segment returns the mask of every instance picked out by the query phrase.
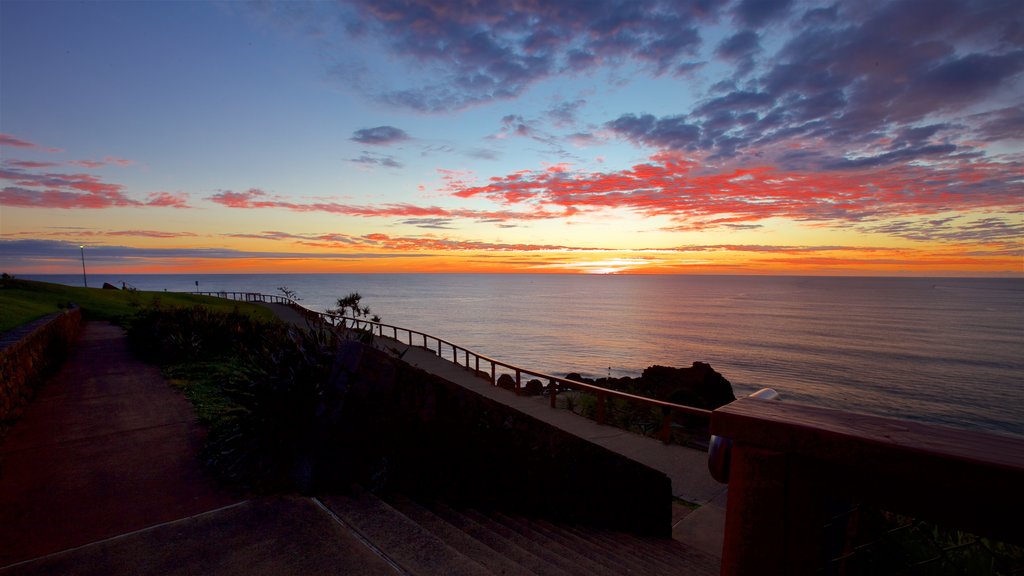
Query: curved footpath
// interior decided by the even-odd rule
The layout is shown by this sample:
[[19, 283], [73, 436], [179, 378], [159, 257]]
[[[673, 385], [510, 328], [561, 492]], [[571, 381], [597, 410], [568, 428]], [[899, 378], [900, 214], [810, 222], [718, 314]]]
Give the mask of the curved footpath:
[[202, 437], [191, 404], [164, 379], [158, 369], [131, 356], [122, 328], [102, 322], [86, 322], [70, 358], [56, 375], [43, 386], [0, 448], [0, 574], [395, 574], [391, 566], [368, 549], [311, 499], [295, 497], [248, 499], [220, 490], [202, 471], [196, 456]]
[[[391, 337], [374, 337], [374, 346], [386, 352], [402, 356], [405, 362], [533, 417], [666, 474], [671, 480], [673, 496], [700, 506], [694, 511], [680, 504], [673, 504], [673, 538], [720, 559], [724, 537], [727, 487], [715, 481], [708, 470], [706, 452], [677, 445], [667, 445], [655, 439], [641, 436], [615, 427], [604, 426], [566, 410], [551, 409], [547, 397], [518, 396], [507, 390], [492, 386], [488, 380], [477, 377], [472, 371], [436, 355], [433, 351], [403, 343]], [[271, 310], [283, 321], [306, 327], [306, 319], [289, 305], [275, 303], [260, 303]]]

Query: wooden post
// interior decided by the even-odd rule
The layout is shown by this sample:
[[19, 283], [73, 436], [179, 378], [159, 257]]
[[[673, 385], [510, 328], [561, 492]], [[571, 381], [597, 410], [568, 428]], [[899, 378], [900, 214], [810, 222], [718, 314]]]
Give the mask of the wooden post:
[[666, 408], [662, 408], [663, 412], [662, 425], [659, 434], [659, 438], [663, 443], [668, 444], [671, 442], [673, 415], [671, 409]]
[[516, 386], [515, 391], [516, 395], [520, 395], [521, 379], [521, 373], [519, 369], [516, 369]]
[[596, 396], [595, 419], [597, 423], [603, 425], [605, 422], [606, 415], [605, 396], [604, 392], [598, 392]]
[[557, 408], [557, 384], [555, 380], [549, 380], [549, 388], [550, 408]]

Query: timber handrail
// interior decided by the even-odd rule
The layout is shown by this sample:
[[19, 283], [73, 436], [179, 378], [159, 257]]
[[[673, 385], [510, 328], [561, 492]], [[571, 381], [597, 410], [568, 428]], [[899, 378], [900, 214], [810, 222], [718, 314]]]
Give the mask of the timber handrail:
[[451, 362], [481, 374], [481, 361], [488, 368], [491, 385], [498, 385], [498, 366], [511, 371], [515, 374], [514, 392], [519, 395], [523, 388], [523, 375], [534, 377], [548, 382], [547, 388], [551, 407], [555, 407], [559, 387], [589, 392], [596, 396], [595, 419], [599, 424], [604, 424], [606, 419], [606, 405], [609, 399], [618, 399], [638, 405], [663, 410], [662, 425], [658, 437], [664, 442], [669, 443], [674, 412], [699, 418], [706, 422], [710, 422], [711, 410], [673, 403], [610, 389], [521, 367], [489, 357], [430, 334], [398, 326], [356, 318], [311, 310], [286, 297], [252, 292], [216, 292], [192, 292], [196, 294], [250, 302], [269, 302], [289, 305], [308, 315], [313, 315], [333, 325], [349, 326], [359, 329], [366, 329], [380, 337], [386, 337], [385, 330], [391, 333], [390, 337], [401, 343], [400, 332], [409, 346], [417, 346], [435, 352], [438, 357], [446, 359], [445, 353], [451, 348]]
[[[741, 399], [713, 411], [711, 432], [732, 442], [722, 574], [818, 574], [822, 568], [817, 550], [822, 549], [829, 502], [836, 500], [862, 504], [1013, 543], [1024, 544], [1024, 490], [1024, 439], [798, 404]], [[843, 573], [844, 556], [825, 573]]]

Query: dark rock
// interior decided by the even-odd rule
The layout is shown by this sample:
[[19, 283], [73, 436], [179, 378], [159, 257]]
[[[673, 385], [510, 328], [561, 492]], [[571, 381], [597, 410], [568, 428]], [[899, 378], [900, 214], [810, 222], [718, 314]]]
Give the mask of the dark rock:
[[107, 282], [104, 282], [103, 286], [102, 284], [102, 289], [107, 290], [119, 290], [119, 288]]
[[529, 396], [533, 396], [542, 395], [544, 386], [542, 382], [537, 379], [530, 379], [526, 384], [522, 392], [522, 394]]
[[652, 366], [644, 370], [641, 379], [643, 390], [657, 399], [712, 410], [735, 400], [730, 382], [708, 364], [701, 362], [694, 362], [690, 368], [676, 368], [660, 366]]
[[497, 380], [497, 386], [504, 389], [510, 390], [514, 390], [516, 387], [516, 381], [511, 375], [507, 374], [501, 374]]

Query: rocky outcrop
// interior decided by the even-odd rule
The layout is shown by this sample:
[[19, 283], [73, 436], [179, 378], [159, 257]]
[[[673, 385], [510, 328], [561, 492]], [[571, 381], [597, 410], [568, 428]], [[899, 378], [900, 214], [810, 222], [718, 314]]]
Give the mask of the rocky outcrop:
[[586, 378], [577, 373], [568, 374], [565, 378], [607, 388], [631, 393], [679, 404], [713, 410], [736, 399], [730, 382], [707, 363], [695, 362], [689, 368], [678, 368], [655, 365], [645, 369], [639, 378], [628, 377], [592, 379]]
[[674, 403], [703, 408], [712, 410], [736, 400], [730, 382], [708, 364], [701, 362], [694, 362], [690, 368], [674, 368], [654, 365], [644, 370], [640, 379], [642, 389], [654, 397]]

